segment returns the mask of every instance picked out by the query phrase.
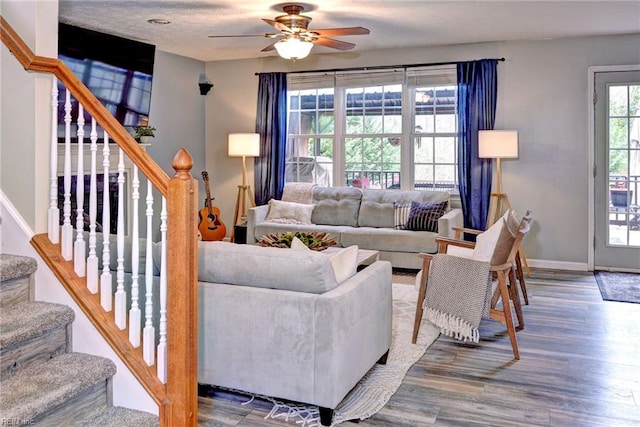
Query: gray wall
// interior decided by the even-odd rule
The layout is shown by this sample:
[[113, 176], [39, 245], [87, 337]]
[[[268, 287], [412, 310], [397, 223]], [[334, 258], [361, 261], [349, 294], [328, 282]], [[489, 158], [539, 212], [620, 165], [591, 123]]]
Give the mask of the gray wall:
[[174, 156], [180, 148], [188, 149], [194, 160], [193, 175], [199, 177], [205, 165], [205, 97], [199, 94], [198, 81], [200, 74], [204, 72], [206, 66], [203, 62], [156, 50], [150, 112], [149, 117], [150, 123], [157, 129], [154, 144], [146, 150], [162, 168], [172, 177], [175, 173], [171, 165]]
[[263, 71], [281, 71], [470, 60], [492, 57], [503, 57], [507, 60], [499, 64], [498, 108], [495, 129], [518, 129], [520, 141], [520, 159], [503, 161], [503, 183], [513, 206], [519, 213], [531, 208], [535, 216], [535, 223], [524, 245], [528, 259], [553, 262], [555, 266], [587, 268], [588, 203], [588, 184], [590, 168], [588, 164], [588, 67], [596, 65], [640, 64], [640, 35], [621, 36], [589, 37], [534, 41], [489, 43], [375, 51], [312, 56], [294, 63], [273, 57], [258, 60], [212, 62], [207, 64], [207, 73], [215, 84], [215, 95], [207, 102], [207, 168], [216, 169], [216, 178], [224, 184], [219, 187], [218, 201], [224, 215], [228, 217], [235, 203], [235, 183], [240, 182], [240, 166], [232, 163], [235, 159], [226, 158], [226, 135], [231, 132], [252, 131], [254, 127], [257, 78], [253, 73]]
[[[50, 108], [51, 76], [35, 73], [27, 73], [2, 43], [0, 57], [1, 68], [0, 85], [1, 102], [0, 127], [0, 187], [34, 230], [45, 231], [48, 200], [48, 149], [50, 142]], [[1, 0], [0, 5], [0, 13], [24, 39], [34, 53], [38, 55], [55, 57], [57, 53], [57, 2], [43, 2], [12, 0]], [[36, 105], [36, 98], [43, 98], [46, 102]]]
[[[203, 62], [156, 50], [149, 121], [156, 129], [154, 141], [147, 151], [151, 156], [165, 171], [171, 178], [175, 173], [171, 163], [179, 148], [185, 148], [191, 155], [193, 159], [192, 175], [201, 182], [201, 172], [205, 167], [205, 97], [200, 95], [198, 85], [199, 76], [206, 69]], [[140, 208], [143, 213], [146, 194], [146, 181], [142, 179]], [[155, 217], [152, 238], [157, 242], [160, 238], [159, 223]], [[146, 218], [140, 218], [139, 224], [141, 235], [146, 236]], [[154, 196], [154, 212], [161, 212], [161, 198]], [[199, 183], [199, 198], [203, 201], [204, 187]]]

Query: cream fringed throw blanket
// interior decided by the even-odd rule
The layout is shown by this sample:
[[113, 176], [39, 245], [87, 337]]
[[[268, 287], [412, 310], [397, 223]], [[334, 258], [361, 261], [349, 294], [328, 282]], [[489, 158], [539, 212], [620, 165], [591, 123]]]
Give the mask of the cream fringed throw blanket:
[[489, 263], [445, 254], [435, 254], [431, 263], [425, 299], [423, 304], [424, 312], [424, 317], [440, 328], [443, 334], [465, 342], [469, 341], [478, 342], [479, 336], [478, 327], [482, 316], [488, 316], [490, 305], [492, 288]]

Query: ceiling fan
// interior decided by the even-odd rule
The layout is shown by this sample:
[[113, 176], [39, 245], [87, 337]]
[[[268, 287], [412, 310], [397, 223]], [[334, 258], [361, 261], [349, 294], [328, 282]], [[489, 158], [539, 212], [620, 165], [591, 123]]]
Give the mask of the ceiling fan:
[[314, 44], [344, 51], [354, 48], [355, 44], [327, 37], [329, 36], [366, 35], [370, 33], [369, 29], [362, 27], [353, 27], [318, 29], [309, 29], [309, 24], [313, 18], [300, 14], [305, 8], [299, 4], [284, 4], [281, 9], [287, 14], [278, 16], [273, 19], [261, 19], [266, 23], [277, 29], [280, 33], [268, 33], [257, 35], [211, 35], [210, 38], [238, 37], [264, 37], [278, 39], [260, 51], [264, 52], [276, 50], [280, 56], [287, 59], [300, 59], [306, 57]]

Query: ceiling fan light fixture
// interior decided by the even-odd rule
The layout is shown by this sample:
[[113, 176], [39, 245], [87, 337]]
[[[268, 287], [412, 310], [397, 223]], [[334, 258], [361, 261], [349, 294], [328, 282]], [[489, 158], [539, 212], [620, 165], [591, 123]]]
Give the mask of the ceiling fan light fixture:
[[304, 58], [308, 56], [313, 46], [313, 42], [302, 40], [297, 37], [289, 37], [279, 41], [274, 45], [278, 53], [282, 58], [295, 60]]

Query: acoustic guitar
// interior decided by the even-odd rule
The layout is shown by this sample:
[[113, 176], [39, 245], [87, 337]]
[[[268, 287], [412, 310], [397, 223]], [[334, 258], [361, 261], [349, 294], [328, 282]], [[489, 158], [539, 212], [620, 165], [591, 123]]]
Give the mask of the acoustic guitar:
[[203, 170], [202, 175], [205, 184], [206, 194], [205, 207], [200, 210], [199, 213], [200, 222], [198, 228], [203, 241], [215, 241], [222, 240], [226, 234], [226, 228], [220, 219], [220, 212], [218, 208], [213, 206], [209, 183], [209, 177], [207, 172]]

